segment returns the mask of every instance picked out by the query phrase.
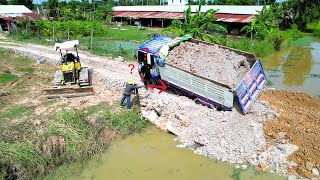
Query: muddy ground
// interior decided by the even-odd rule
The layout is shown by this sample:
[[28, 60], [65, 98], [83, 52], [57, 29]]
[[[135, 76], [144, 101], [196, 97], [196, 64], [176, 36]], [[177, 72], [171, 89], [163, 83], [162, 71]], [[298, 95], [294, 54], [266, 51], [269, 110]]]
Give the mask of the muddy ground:
[[292, 154], [289, 159], [297, 164], [288, 170], [291, 173], [296, 173], [304, 177], [312, 178], [320, 169], [320, 158], [319, 154], [320, 150], [320, 100], [316, 99], [305, 93], [296, 93], [288, 91], [278, 91], [274, 90], [272, 91], [267, 91], [261, 94], [259, 98], [268, 101], [273, 109], [279, 110], [280, 114], [278, 118], [265, 122], [264, 131], [268, 142], [273, 143], [278, 143], [286, 140], [300, 148]]
[[245, 56], [239, 55], [227, 49], [223, 49], [216, 45], [211, 46], [201, 43], [198, 44], [190, 42], [183, 42], [178, 46], [174, 47], [170, 52], [165, 62], [193, 73], [228, 85], [232, 88], [235, 88], [249, 70], [250, 68]]

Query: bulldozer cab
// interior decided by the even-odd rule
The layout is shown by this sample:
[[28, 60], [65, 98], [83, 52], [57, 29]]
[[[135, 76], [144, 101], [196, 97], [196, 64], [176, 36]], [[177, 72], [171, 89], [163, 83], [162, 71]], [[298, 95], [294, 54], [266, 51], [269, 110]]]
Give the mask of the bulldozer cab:
[[[72, 41], [68, 41], [61, 43], [56, 43], [55, 45], [55, 49], [58, 50], [58, 49], [60, 50], [61, 58], [61, 63], [76, 62], [80, 62], [79, 57], [77, 49], [78, 44], [79, 46], [79, 42], [78, 40], [74, 40]], [[71, 50], [75, 50], [76, 54], [76, 55], [72, 53], [68, 52]], [[63, 56], [62, 50], [65, 50], [66, 52]]]
[[75, 62], [79, 62], [79, 57], [76, 56], [72, 53], [68, 53], [64, 55], [61, 54], [62, 58], [61, 56], [61, 62], [62, 64], [66, 64], [72, 62], [77, 63]]

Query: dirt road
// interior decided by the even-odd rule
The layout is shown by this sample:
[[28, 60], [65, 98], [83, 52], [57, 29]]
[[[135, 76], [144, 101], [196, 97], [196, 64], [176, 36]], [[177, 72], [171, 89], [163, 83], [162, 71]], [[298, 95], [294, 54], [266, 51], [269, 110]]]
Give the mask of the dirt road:
[[[115, 87], [120, 88], [123, 82], [125, 82], [129, 77], [133, 78], [138, 81], [139, 79], [138, 73], [136, 68], [134, 69], [132, 74], [130, 74], [131, 67], [128, 67], [129, 62], [115, 61], [117, 60], [107, 57], [96, 56], [84, 51], [79, 51], [80, 60], [83, 66], [88, 67], [93, 70], [96, 75], [96, 78], [103, 79], [109, 81], [105, 81], [107, 87]], [[18, 43], [6, 41], [0, 42], [0, 47], [11, 49], [18, 54], [29, 57], [36, 60], [44, 59], [49, 62], [56, 65], [60, 58], [60, 54], [59, 51], [55, 51], [54, 46], [50, 47], [20, 42]]]

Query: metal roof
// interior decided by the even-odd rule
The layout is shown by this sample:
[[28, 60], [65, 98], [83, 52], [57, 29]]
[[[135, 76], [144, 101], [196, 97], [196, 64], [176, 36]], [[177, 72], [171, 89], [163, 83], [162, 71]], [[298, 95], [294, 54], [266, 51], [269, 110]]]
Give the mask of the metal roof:
[[[139, 18], [153, 18], [172, 19], [184, 19], [184, 14], [180, 12], [140, 12], [120, 11], [114, 11], [113, 13], [114, 17], [120, 17]], [[215, 21], [228, 22], [248, 23], [249, 23], [253, 20], [254, 16], [254, 15], [231, 14], [214, 14], [213, 16], [218, 19]]]
[[0, 14], [0, 18], [5, 20], [8, 21], [17, 21], [25, 19], [34, 20], [41, 20], [41, 19], [37, 14], [33, 13], [25, 13], [21, 14]]
[[248, 15], [232, 14], [214, 14], [213, 16], [218, 19], [215, 21], [228, 22], [232, 22], [245, 23], [249, 23], [253, 20], [254, 16], [255, 15]]
[[[149, 53], [154, 54], [158, 51], [159, 51], [162, 46], [166, 44], [173, 39], [171, 39], [171, 38], [163, 36], [157, 36], [152, 39], [148, 41], [139, 47], [140, 50], [144, 49], [142, 48], [147, 48], [149, 49]], [[145, 50], [144, 52], [146, 52]]]
[[138, 18], [155, 18], [172, 19], [184, 19], [184, 14], [180, 12], [146, 12], [148, 11], [141, 12], [123, 11], [114, 11], [113, 13], [114, 17], [121, 17]]
[[32, 11], [23, 5], [0, 5], [0, 14], [15, 14], [28, 13], [32, 13]]
[[[215, 9], [219, 11], [216, 13], [235, 14], [240, 14], [255, 15], [259, 13], [256, 11], [261, 11], [263, 7], [264, 6], [250, 6], [230, 5], [205, 5], [201, 6], [201, 12], [205, 12], [210, 9]], [[144, 12], [184, 12], [190, 6], [186, 5], [179, 5], [175, 6], [171, 5], [173, 6], [116, 6], [112, 9], [117, 12], [121, 11], [125, 11]], [[196, 12], [199, 6], [197, 5], [193, 5], [192, 4], [191, 9], [192, 12]], [[267, 8], [269, 7], [268, 5]]]

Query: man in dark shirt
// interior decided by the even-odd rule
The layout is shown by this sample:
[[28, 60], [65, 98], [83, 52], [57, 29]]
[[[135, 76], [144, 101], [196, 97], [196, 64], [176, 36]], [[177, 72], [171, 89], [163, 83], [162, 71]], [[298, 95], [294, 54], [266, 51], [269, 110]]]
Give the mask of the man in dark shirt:
[[125, 87], [122, 98], [121, 97], [120, 106], [122, 109], [125, 98], [127, 100], [126, 103], [126, 108], [129, 109], [130, 109], [130, 108], [131, 103], [130, 105], [131, 94], [133, 94], [136, 89], [139, 88], [144, 87], [142, 86], [138, 86], [136, 85], [134, 80], [132, 79], [128, 79], [128, 82], [126, 82]]
[[150, 69], [151, 71], [151, 65], [149, 64], [144, 64], [141, 68], [141, 72], [143, 75], [144, 83], [145, 85], [150, 84], [151, 84], [151, 74]]

